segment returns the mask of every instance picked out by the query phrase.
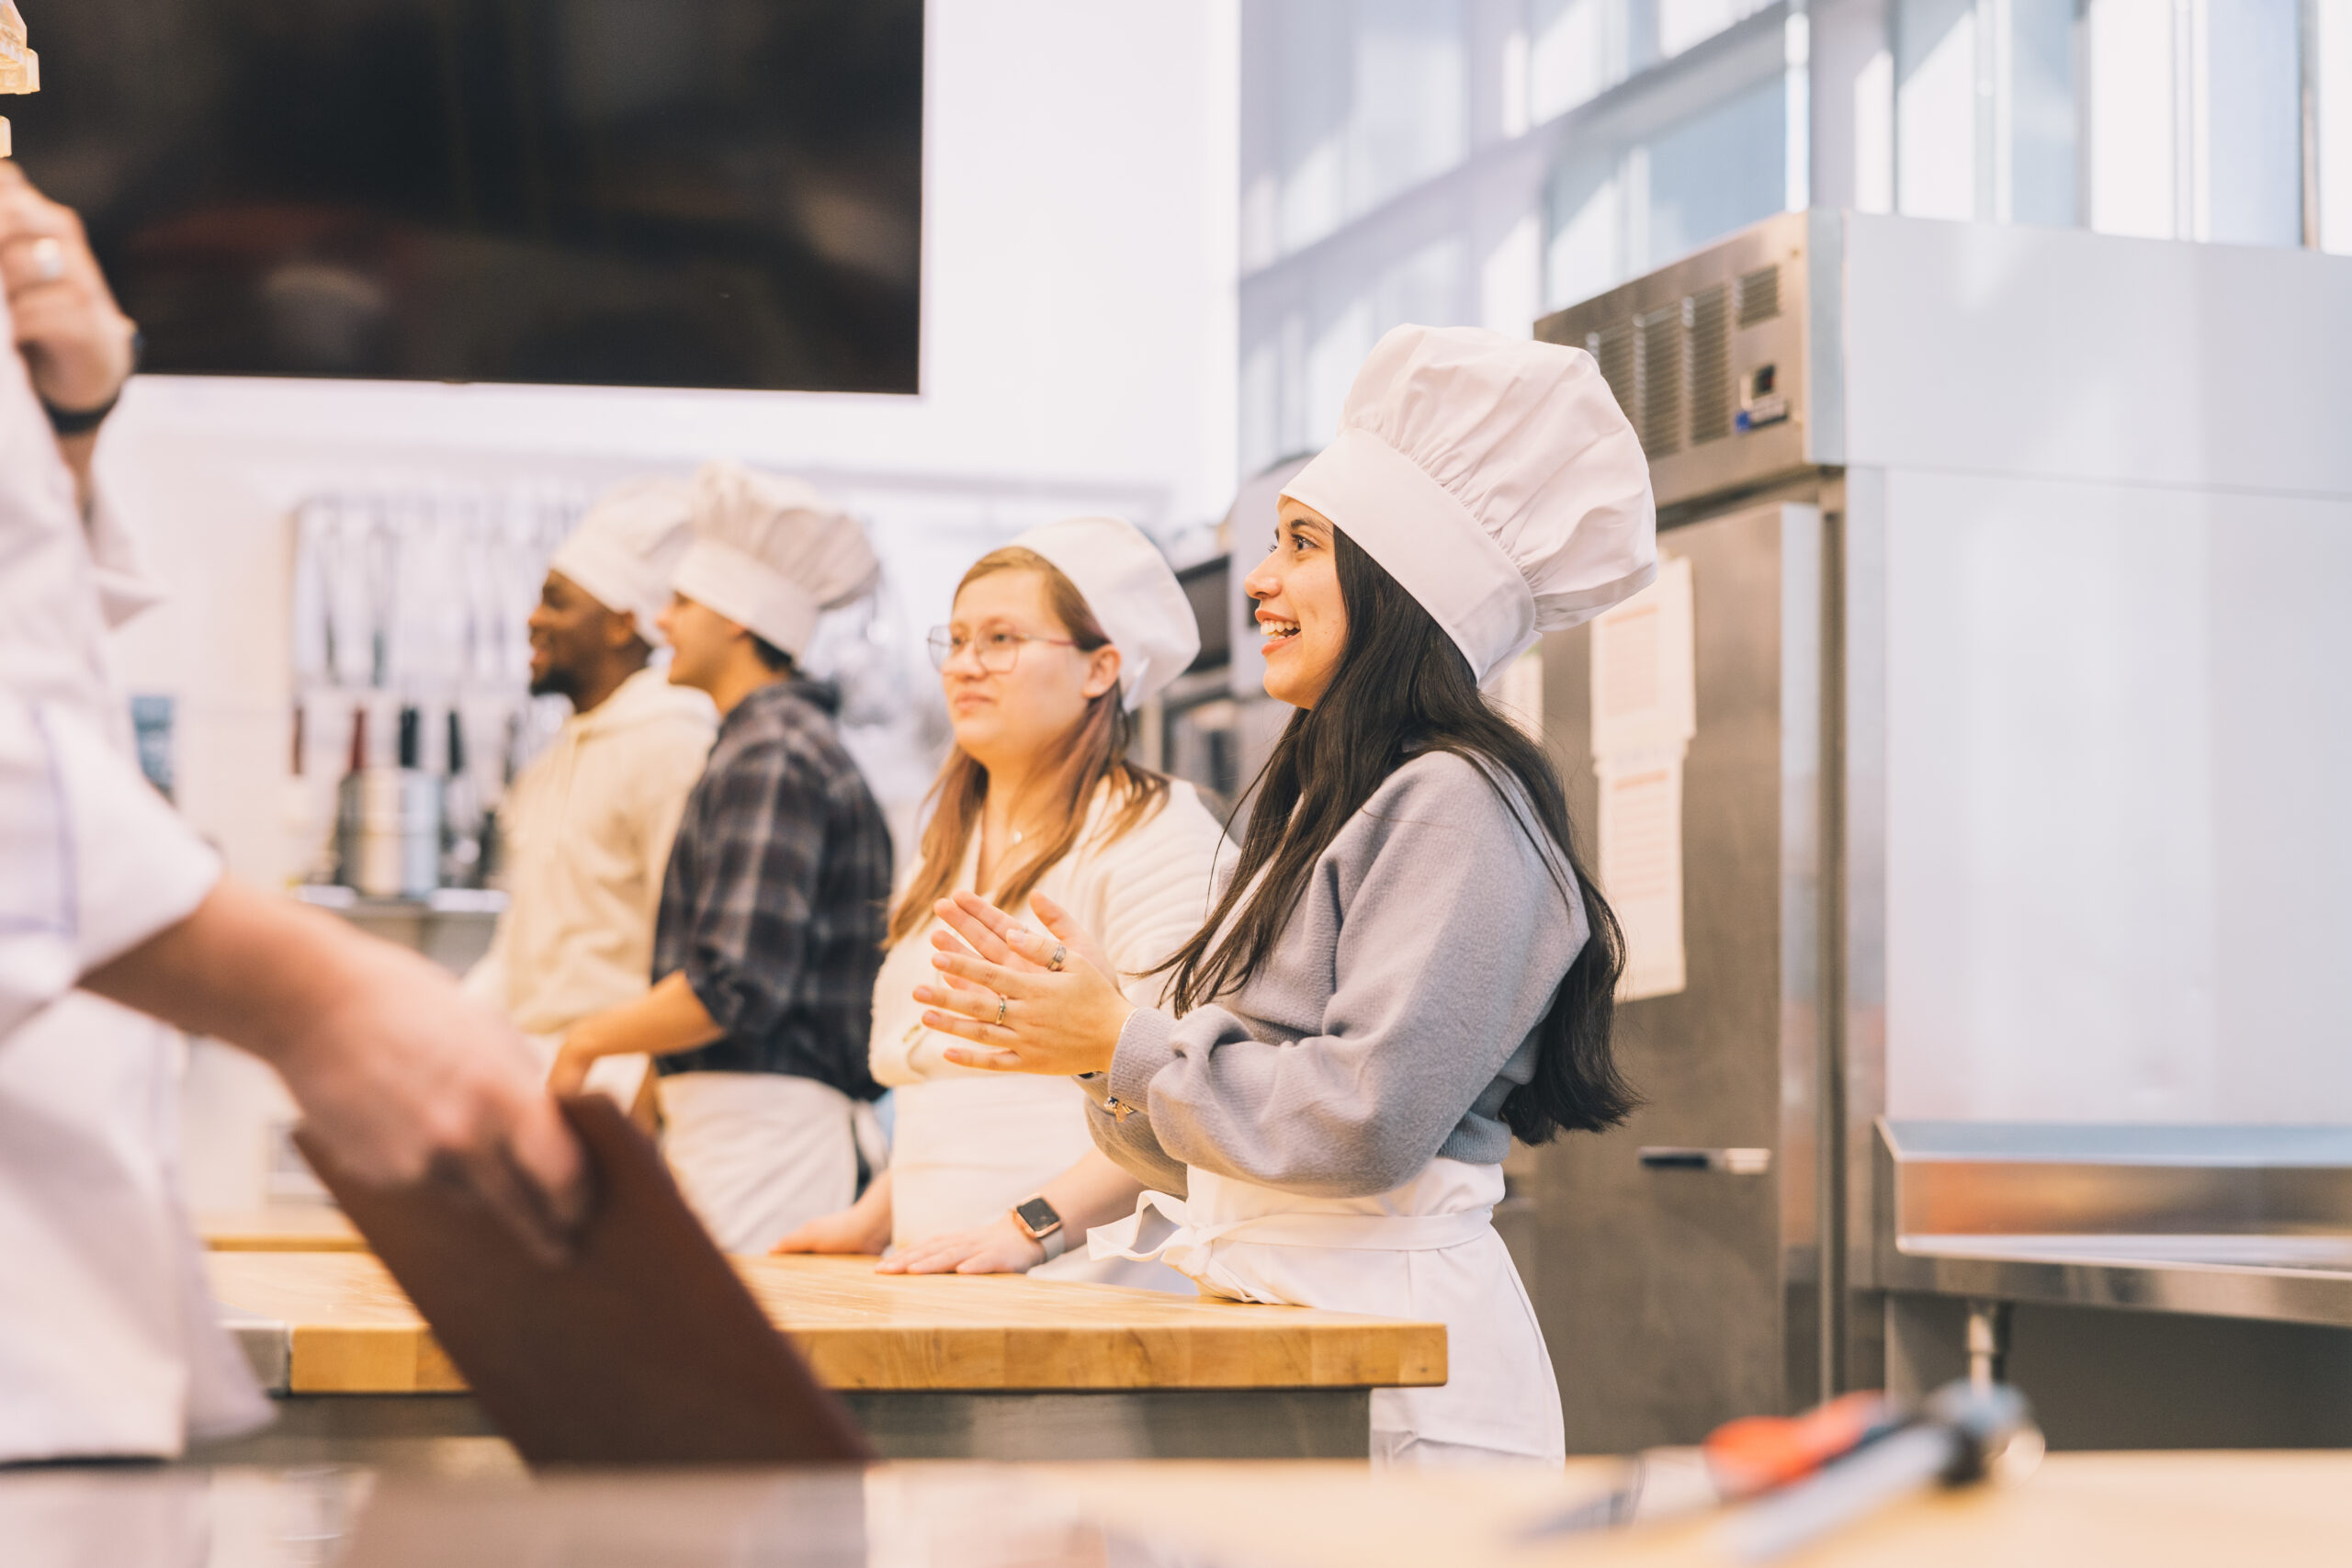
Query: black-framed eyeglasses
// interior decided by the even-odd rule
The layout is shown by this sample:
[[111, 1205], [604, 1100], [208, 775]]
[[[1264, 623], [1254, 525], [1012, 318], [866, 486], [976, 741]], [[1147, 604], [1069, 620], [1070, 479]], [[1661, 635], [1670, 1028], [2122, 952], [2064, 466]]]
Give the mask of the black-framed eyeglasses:
[[1013, 671], [1023, 644], [1035, 643], [1063, 647], [1077, 647], [1075, 640], [1032, 636], [1000, 628], [989, 628], [975, 634], [962, 633], [944, 626], [933, 628], [925, 638], [933, 667], [943, 671], [956, 657], [968, 650], [973, 653], [984, 673], [1005, 674]]

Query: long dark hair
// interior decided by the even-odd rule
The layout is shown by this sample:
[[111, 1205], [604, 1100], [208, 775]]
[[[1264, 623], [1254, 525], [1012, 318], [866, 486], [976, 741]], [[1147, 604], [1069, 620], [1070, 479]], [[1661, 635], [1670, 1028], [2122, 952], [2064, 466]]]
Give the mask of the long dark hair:
[[1425, 751], [1448, 751], [1470, 761], [1539, 849], [1547, 837], [1559, 853], [1544, 856], [1563, 900], [1562, 919], [1580, 898], [1589, 932], [1538, 1027], [1540, 1044], [1533, 1077], [1506, 1098], [1501, 1116], [1521, 1142], [1543, 1144], [1561, 1131], [1600, 1131], [1621, 1122], [1639, 1101], [1616, 1066], [1611, 1045], [1614, 993], [1624, 958], [1621, 929], [1575, 852], [1563, 783], [1544, 750], [1482, 699], [1466, 659], [1426, 610], [1343, 531], [1332, 529], [1337, 574], [1349, 628], [1332, 683], [1314, 708], [1295, 713], [1251, 790], [1256, 799], [1235, 869], [1207, 924], [1162, 966], [1174, 972], [1173, 1000], [1179, 1013], [1243, 985], [1265, 964], [1318, 859], [1351, 818], [1405, 761]]
[[[1116, 682], [1093, 700], [1060, 745], [1061, 763], [1046, 782], [1058, 797], [1057, 828], [1040, 836], [1027, 853], [1001, 873], [997, 887], [983, 890], [1002, 908], [1019, 910], [1049, 870], [1077, 848], [1091, 803], [1106, 780], [1114, 786], [1114, 807], [1099, 829], [1098, 844], [1109, 844], [1149, 820], [1170, 797], [1167, 778], [1127, 761], [1133, 728]], [[886, 942], [899, 942], [931, 919], [933, 903], [949, 893], [990, 787], [988, 771], [959, 746], [954, 746], [927, 797], [932, 810], [921, 840], [922, 863], [892, 912]], [[1004, 571], [1027, 570], [1042, 577], [1049, 607], [1079, 651], [1089, 654], [1110, 642], [1077, 586], [1044, 557], [1021, 547], [1005, 547], [983, 557], [968, 570], [956, 590], [957, 596], [974, 581]]]

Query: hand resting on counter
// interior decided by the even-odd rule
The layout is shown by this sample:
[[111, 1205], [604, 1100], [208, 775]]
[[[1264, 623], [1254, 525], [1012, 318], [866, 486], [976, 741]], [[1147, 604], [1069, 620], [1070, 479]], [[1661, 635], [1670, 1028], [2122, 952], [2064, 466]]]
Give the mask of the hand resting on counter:
[[773, 1254], [879, 1255], [888, 1247], [893, 1234], [892, 1174], [886, 1170], [877, 1175], [851, 1208], [809, 1221], [779, 1240], [771, 1249]]
[[1045, 1247], [1023, 1232], [1009, 1213], [974, 1229], [939, 1235], [899, 1248], [882, 1260], [876, 1271], [888, 1274], [999, 1274], [1023, 1273], [1046, 1261]]

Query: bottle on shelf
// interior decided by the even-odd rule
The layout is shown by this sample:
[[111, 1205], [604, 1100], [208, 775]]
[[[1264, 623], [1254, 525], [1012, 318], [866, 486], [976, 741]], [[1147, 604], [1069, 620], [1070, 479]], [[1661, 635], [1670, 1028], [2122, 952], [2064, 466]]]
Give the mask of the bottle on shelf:
[[355, 709], [350, 767], [339, 789], [338, 829], [340, 880], [365, 897], [425, 897], [439, 885], [441, 843], [441, 781], [417, 765], [421, 759], [422, 724], [420, 711], [410, 705], [400, 710], [396, 766], [372, 765], [368, 742], [368, 709], [364, 703]]
[[454, 703], [447, 711], [446, 764], [443, 786], [442, 882], [446, 886], [471, 888], [480, 886], [482, 869], [482, 813], [478, 787], [469, 769], [464, 718], [459, 707]]
[[298, 697], [291, 708], [291, 746], [288, 773], [283, 797], [283, 825], [287, 839], [286, 880], [289, 886], [331, 882], [337, 876], [337, 846], [330, 833], [323, 801], [308, 768], [309, 706]]

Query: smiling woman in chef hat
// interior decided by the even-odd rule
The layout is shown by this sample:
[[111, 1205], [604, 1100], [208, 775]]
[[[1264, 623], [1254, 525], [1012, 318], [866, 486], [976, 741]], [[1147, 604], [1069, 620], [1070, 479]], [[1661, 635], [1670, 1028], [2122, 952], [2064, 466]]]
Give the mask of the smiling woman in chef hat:
[[668, 679], [707, 693], [723, 716], [701, 775], [687, 798], [664, 873], [653, 942], [651, 990], [576, 1023], [566, 1037], [550, 1085], [575, 1091], [596, 1059], [641, 1052], [654, 1056], [667, 1132], [663, 1149], [684, 1192], [725, 1250], [763, 1251], [795, 1226], [848, 1203], [856, 1191], [853, 1103], [879, 1094], [865, 1067], [872, 982], [879, 962], [892, 854], [884, 816], [835, 728], [833, 690], [802, 676], [796, 664], [822, 614], [871, 592], [880, 568], [858, 520], [803, 482], [718, 462], [695, 475], [688, 498], [693, 537], [673, 576], [673, 596], [658, 621], [673, 651]]
[[1084, 1092], [1065, 1079], [1006, 1076], [950, 1062], [952, 1039], [925, 1028], [911, 991], [930, 975], [934, 902], [955, 891], [982, 890], [1009, 909], [1035, 899], [1079, 912], [1137, 1003], [1160, 1002], [1166, 977], [1143, 978], [1193, 932], [1205, 906], [1220, 829], [1191, 788], [1127, 761], [1133, 714], [1193, 662], [1201, 642], [1190, 604], [1159, 550], [1129, 524], [1113, 517], [1079, 517], [1034, 528], [973, 565], [957, 589], [949, 623], [931, 634], [956, 742], [934, 788], [922, 860], [899, 896], [891, 922], [892, 945], [875, 989], [872, 1071], [897, 1092], [892, 1168], [851, 1208], [787, 1236], [778, 1250], [867, 1253], [893, 1247], [887, 1271], [1038, 1271], [1040, 1276], [1188, 1289], [1182, 1278], [1157, 1262], [1087, 1258], [1084, 1230], [1131, 1211], [1144, 1185], [1093, 1148], [1087, 1131]]
[[1085, 1075], [1096, 1142], [1138, 1177], [1186, 1167], [1187, 1197], [1146, 1192], [1133, 1219], [1093, 1233], [1097, 1254], [1164, 1258], [1214, 1294], [1447, 1323], [1450, 1378], [1444, 1387], [1374, 1393], [1374, 1456], [1393, 1461], [1560, 1458], [1564, 1434], [1554, 1371], [1525, 1292], [1490, 1221], [1509, 1142], [1614, 1125], [1633, 1103], [1610, 1052], [1611, 1008], [1623, 953], [1613, 919], [1577, 862], [1562, 783], [1544, 751], [1485, 704], [1478, 691], [1546, 630], [1577, 625], [1645, 585], [1656, 574], [1655, 512], [1643, 452], [1589, 354], [1477, 331], [1407, 326], [1386, 334], [1358, 374], [1335, 443], [1284, 488], [1272, 553], [1247, 580], [1267, 645], [1266, 690], [1299, 708], [1267, 767], [1241, 854], [1210, 916], [1172, 958], [1172, 1010], [1144, 1008], [1106, 982], [1081, 918], [1038, 900], [1044, 935], [967, 895], [941, 908], [953, 931], [934, 960], [947, 976], [918, 989], [929, 1026], [963, 1036], [951, 1059], [1012, 1072]]

